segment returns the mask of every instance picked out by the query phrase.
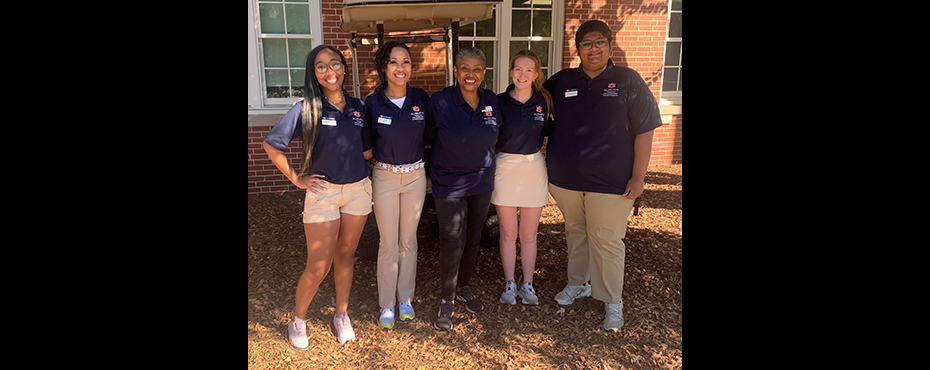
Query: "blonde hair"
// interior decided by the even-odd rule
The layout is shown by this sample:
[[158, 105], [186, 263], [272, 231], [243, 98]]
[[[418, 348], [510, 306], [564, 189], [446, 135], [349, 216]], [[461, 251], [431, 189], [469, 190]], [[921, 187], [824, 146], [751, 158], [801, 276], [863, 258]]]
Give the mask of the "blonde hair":
[[547, 110], [546, 117], [544, 121], [548, 119], [551, 114], [552, 108], [552, 100], [551, 96], [547, 90], [543, 88], [543, 74], [541, 70], [541, 62], [538, 54], [529, 49], [519, 50], [511, 60], [509, 66], [509, 74], [513, 70], [515, 62], [518, 58], [527, 58], [534, 61], [537, 73], [537, 77], [533, 81], [532, 86], [543, 95], [547, 105]]

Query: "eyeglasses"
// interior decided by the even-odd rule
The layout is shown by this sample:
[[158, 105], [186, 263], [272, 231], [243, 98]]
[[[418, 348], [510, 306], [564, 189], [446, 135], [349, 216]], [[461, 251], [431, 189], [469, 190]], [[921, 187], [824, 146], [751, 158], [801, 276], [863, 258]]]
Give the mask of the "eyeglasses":
[[[608, 41], [604, 39], [600, 39], [593, 42], [593, 46], [595, 46], [598, 48], [602, 48], [608, 45]], [[586, 41], [578, 44], [580, 50], [588, 50], [592, 48], [592, 42], [590, 41]]]
[[342, 67], [342, 63], [338, 61], [333, 61], [332, 63], [327, 66], [327, 65], [322, 64], [318, 64], [315, 68], [316, 72], [320, 74], [323, 74], [327, 72], [327, 69], [331, 69], [335, 72], [341, 71]]

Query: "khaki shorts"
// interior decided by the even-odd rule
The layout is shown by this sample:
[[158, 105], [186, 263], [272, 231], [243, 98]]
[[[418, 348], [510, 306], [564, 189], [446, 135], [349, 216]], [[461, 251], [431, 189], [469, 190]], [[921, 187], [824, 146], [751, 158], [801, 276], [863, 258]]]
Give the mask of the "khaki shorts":
[[340, 218], [340, 213], [355, 215], [368, 215], [372, 210], [372, 188], [370, 179], [366, 177], [357, 183], [338, 185], [327, 182], [328, 188], [317, 194], [308, 190], [305, 197], [303, 216], [303, 223], [318, 223], [336, 220]]

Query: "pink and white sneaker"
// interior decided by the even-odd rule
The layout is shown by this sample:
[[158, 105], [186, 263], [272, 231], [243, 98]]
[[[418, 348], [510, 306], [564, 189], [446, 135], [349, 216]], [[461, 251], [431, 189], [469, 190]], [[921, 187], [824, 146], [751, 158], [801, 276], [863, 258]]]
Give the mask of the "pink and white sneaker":
[[355, 339], [355, 334], [348, 316], [346, 311], [341, 317], [334, 317], [333, 321], [337, 337], [338, 342], [343, 345], [348, 342]]
[[288, 339], [290, 344], [295, 348], [301, 350], [308, 348], [308, 342], [306, 332], [306, 325], [303, 319], [295, 317], [287, 324], [288, 332]]

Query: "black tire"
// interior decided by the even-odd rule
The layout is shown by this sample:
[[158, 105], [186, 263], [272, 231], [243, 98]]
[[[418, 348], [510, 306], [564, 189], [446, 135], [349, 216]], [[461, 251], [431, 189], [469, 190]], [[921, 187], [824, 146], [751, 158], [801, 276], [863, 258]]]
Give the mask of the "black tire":
[[372, 261], [376, 261], [378, 256], [380, 240], [380, 236], [375, 217], [373, 212], [369, 214], [362, 232], [356, 252], [356, 256], [363, 260]]

